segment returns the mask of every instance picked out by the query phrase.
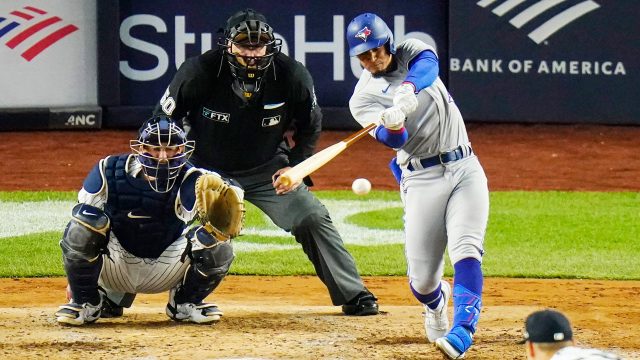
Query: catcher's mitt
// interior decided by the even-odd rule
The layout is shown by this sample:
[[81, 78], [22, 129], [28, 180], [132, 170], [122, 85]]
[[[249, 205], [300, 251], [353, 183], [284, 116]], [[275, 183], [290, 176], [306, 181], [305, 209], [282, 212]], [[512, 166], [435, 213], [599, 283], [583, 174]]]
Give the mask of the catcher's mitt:
[[217, 175], [213, 174], [203, 174], [197, 179], [195, 184], [196, 206], [197, 214], [205, 229], [214, 235], [218, 240], [223, 241], [233, 238], [239, 235], [244, 223], [245, 210], [242, 190], [235, 186], [230, 185]]

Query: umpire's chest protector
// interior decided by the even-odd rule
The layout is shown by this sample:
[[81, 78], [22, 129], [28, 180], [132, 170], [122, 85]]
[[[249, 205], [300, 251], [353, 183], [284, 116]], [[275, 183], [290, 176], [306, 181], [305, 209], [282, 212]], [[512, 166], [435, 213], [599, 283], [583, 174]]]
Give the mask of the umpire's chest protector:
[[292, 117], [293, 105], [297, 100], [289, 96], [292, 87], [288, 64], [279, 64], [276, 68], [270, 67], [263, 80], [262, 90], [249, 101], [242, 100], [232, 89], [234, 81], [226, 63], [220, 64], [218, 58], [214, 57], [211, 64], [201, 65], [207, 72], [200, 74], [208, 80], [200, 84], [204, 87], [196, 89], [198, 94], [204, 94], [190, 112], [188, 118], [190, 129], [188, 136], [197, 143], [194, 156], [199, 162], [207, 167], [225, 171], [239, 171], [253, 168], [267, 162], [277, 155], [283, 140], [283, 135], [288, 128]]
[[[164, 250], [180, 236], [184, 227], [184, 223], [176, 217], [174, 205], [180, 187], [175, 185], [169, 193], [159, 193], [152, 190], [147, 181], [143, 179], [133, 178], [127, 173], [125, 168], [128, 155], [109, 157], [105, 169], [105, 175], [108, 186], [108, 197], [105, 206], [105, 212], [111, 220], [111, 230], [125, 250], [138, 257], [145, 258], [158, 258]], [[180, 185], [184, 173], [181, 173], [175, 183]]]

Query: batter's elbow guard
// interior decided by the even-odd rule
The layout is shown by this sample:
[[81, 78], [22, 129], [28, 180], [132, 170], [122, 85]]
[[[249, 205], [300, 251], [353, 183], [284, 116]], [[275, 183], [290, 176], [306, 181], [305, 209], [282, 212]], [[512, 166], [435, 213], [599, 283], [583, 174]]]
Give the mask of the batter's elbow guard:
[[98, 259], [106, 248], [108, 241], [108, 235], [110, 227], [110, 220], [106, 214], [100, 209], [93, 206], [81, 203], [76, 205], [72, 211], [72, 218], [65, 229], [60, 245], [63, 253], [63, 257], [68, 261], [93, 262]]
[[402, 175], [402, 171], [400, 167], [397, 163], [397, 158], [395, 157], [393, 158], [392, 158], [388, 165], [392, 173], [392, 174], [399, 185], [401, 183]]

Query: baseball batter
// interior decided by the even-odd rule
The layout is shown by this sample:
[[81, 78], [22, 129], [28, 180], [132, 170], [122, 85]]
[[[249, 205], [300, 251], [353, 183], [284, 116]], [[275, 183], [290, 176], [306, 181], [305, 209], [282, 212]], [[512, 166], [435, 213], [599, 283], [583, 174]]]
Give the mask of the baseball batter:
[[213, 231], [211, 227], [191, 225], [201, 204], [197, 193], [204, 183], [219, 190], [218, 199], [237, 197], [242, 202], [242, 190], [228, 185], [218, 174], [185, 165], [193, 149], [193, 141], [187, 141], [184, 131], [165, 115], [149, 119], [141, 128], [138, 139], [131, 142], [133, 153], [109, 156], [101, 160], [88, 174], [78, 195], [78, 204], [73, 208], [71, 220], [67, 226], [60, 244], [72, 299], [56, 313], [57, 321], [63, 324], [80, 325], [93, 322], [102, 317], [118, 317], [123, 315], [123, 308], [131, 305], [137, 293], [154, 293], [170, 291], [166, 312], [172, 320], [207, 323], [219, 320], [222, 314], [217, 305], [202, 302], [220, 283], [226, 275], [234, 257], [230, 240]]
[[[425, 308], [425, 327], [427, 339], [451, 359], [461, 358], [470, 347], [480, 314], [483, 279], [481, 268], [484, 238], [489, 208], [487, 179], [469, 141], [463, 119], [458, 108], [438, 75], [438, 58], [432, 47], [418, 40], [408, 39], [396, 45], [392, 33], [384, 21], [374, 14], [364, 13], [351, 20], [346, 34], [351, 56], [358, 56], [363, 71], [349, 103], [352, 115], [364, 127], [373, 122], [380, 124], [372, 133], [376, 140], [396, 150], [397, 156], [390, 165], [400, 185], [401, 197], [404, 205], [405, 247], [410, 289]], [[450, 285], [443, 279], [444, 253], [447, 248], [454, 270], [453, 299], [453, 324], [450, 329], [447, 317], [447, 304], [452, 291]]]

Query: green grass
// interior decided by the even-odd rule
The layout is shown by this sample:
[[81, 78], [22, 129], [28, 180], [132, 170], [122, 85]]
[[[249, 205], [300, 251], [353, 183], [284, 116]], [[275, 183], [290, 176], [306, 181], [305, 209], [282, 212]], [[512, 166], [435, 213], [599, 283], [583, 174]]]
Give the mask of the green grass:
[[[491, 197], [491, 210], [485, 242], [484, 272], [486, 276], [548, 278], [640, 279], [640, 262], [636, 260], [640, 252], [640, 192], [517, 192], [492, 192]], [[0, 277], [21, 277], [63, 275], [60, 250], [57, 244], [63, 229], [59, 230], [0, 239]], [[280, 236], [244, 235], [235, 240], [237, 247], [269, 245], [291, 247], [283, 250], [239, 251], [230, 271], [235, 274], [288, 275], [314, 274], [313, 267], [293, 237], [284, 233]], [[363, 197], [344, 191], [317, 192], [319, 198], [329, 200], [389, 201], [389, 208], [359, 213], [347, 217], [346, 222], [363, 227], [385, 230], [402, 230], [402, 210], [398, 193], [375, 191]], [[405, 275], [406, 269], [402, 244], [368, 245], [346, 244], [354, 258], [362, 275]], [[75, 200], [75, 192], [0, 192], [0, 202], [11, 202], [56, 200]], [[274, 228], [271, 223], [258, 209], [248, 204], [246, 228]], [[452, 270], [447, 257], [445, 275], [452, 276]]]

